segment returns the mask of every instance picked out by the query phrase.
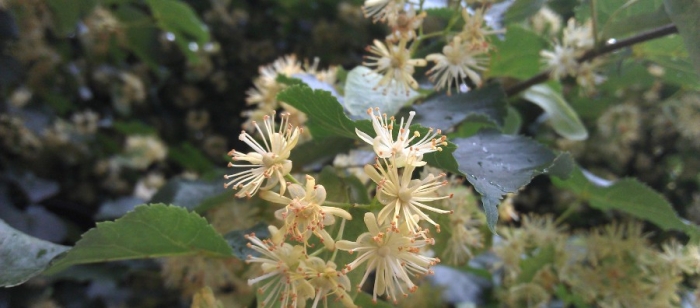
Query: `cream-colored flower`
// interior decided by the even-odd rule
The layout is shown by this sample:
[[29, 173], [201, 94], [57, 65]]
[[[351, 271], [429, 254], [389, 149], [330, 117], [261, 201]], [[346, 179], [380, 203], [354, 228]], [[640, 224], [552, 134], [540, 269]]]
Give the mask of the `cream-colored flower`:
[[606, 78], [602, 75], [598, 73], [598, 69], [603, 61], [596, 59], [597, 60], [583, 62], [579, 64], [578, 69], [576, 76], [576, 80], [578, 85], [582, 87], [586, 92], [590, 94], [596, 91], [596, 86], [603, 82]]
[[256, 105], [257, 109], [245, 111], [241, 114], [249, 119], [243, 124], [244, 130], [253, 131], [255, 126], [251, 122], [262, 120], [264, 116], [268, 114], [272, 111], [278, 109], [280, 105], [276, 98], [277, 94], [287, 86], [276, 81], [278, 75], [283, 75], [288, 77], [303, 72], [302, 65], [297, 59], [296, 55], [292, 54], [277, 59], [271, 64], [259, 68], [259, 76], [253, 81], [254, 87], [246, 91], [247, 97], [245, 102], [249, 105]]
[[291, 199], [280, 194], [268, 191], [261, 192], [260, 197], [268, 201], [286, 205], [285, 207], [276, 211], [274, 215], [285, 223], [283, 228], [286, 234], [295, 240], [308, 245], [308, 240], [312, 234], [316, 235], [329, 250], [334, 250], [334, 241], [330, 235], [325, 229], [326, 226], [331, 225], [335, 223], [335, 216], [350, 220], [353, 218], [347, 211], [336, 207], [322, 206], [326, 198], [326, 189], [321, 185], [316, 185], [314, 178], [307, 175], [305, 188], [298, 184], [293, 184], [289, 185], [288, 189]]
[[366, 18], [372, 18], [373, 22], [381, 21], [382, 22], [389, 20], [396, 19], [400, 11], [403, 7], [405, 3], [405, 0], [365, 0], [364, 6], [362, 8], [364, 14]]
[[435, 62], [435, 66], [426, 73], [430, 75], [430, 79], [435, 85], [435, 89], [439, 90], [446, 87], [449, 96], [453, 86], [459, 90], [459, 86], [468, 76], [477, 86], [481, 86], [482, 82], [481, 77], [477, 71], [482, 71], [487, 68], [483, 66], [488, 63], [488, 58], [484, 57], [486, 50], [468, 43], [463, 43], [461, 37], [455, 36], [450, 44], [444, 46], [442, 55], [438, 53], [427, 55], [426, 60]]
[[77, 133], [83, 135], [92, 135], [97, 132], [99, 119], [99, 114], [96, 113], [89, 109], [85, 110], [85, 111], [73, 114], [71, 118]]
[[[235, 196], [240, 197], [249, 197], [253, 195], [260, 189], [269, 190], [279, 183], [281, 187], [280, 193], [284, 194], [286, 187], [284, 176], [290, 172], [292, 167], [292, 161], [288, 159], [291, 151], [297, 143], [302, 129], [298, 127], [292, 127], [288, 122], [288, 114], [281, 114], [281, 122], [277, 131], [275, 130], [274, 111], [271, 116], [267, 114], [264, 118], [265, 132], [254, 121], [254, 125], [262, 138], [263, 146], [251, 137], [245, 130], [240, 133], [239, 139], [249, 145], [255, 151], [245, 154], [232, 149], [228, 154], [233, 161], [246, 161], [250, 164], [241, 165], [230, 162], [228, 167], [245, 168], [250, 168], [231, 175], [224, 175], [226, 179], [234, 179], [224, 184], [225, 187], [233, 186], [234, 189], [241, 189]], [[266, 182], [265, 186], [261, 185]]]
[[425, 220], [435, 226], [439, 232], [440, 226], [422, 211], [426, 210], [441, 214], [450, 213], [451, 211], [429, 206], [424, 203], [428, 202], [450, 198], [452, 195], [439, 196], [436, 191], [448, 183], [439, 179], [445, 177], [444, 173], [437, 176], [430, 174], [423, 179], [412, 179], [412, 174], [416, 167], [409, 162], [400, 173], [393, 157], [389, 160], [384, 159], [384, 164], [379, 163], [379, 159], [374, 165], [365, 165], [365, 171], [368, 175], [377, 185], [377, 198], [385, 206], [378, 214], [379, 223], [390, 223], [395, 230], [401, 221], [405, 221], [409, 230], [414, 233], [418, 233], [422, 229], [417, 223], [421, 220]]
[[575, 49], [557, 44], [553, 51], [543, 50], [539, 53], [543, 58], [546, 65], [550, 70], [550, 76], [554, 79], [558, 80], [568, 76], [575, 76], [578, 71], [579, 65], [576, 58], [577, 54]]
[[409, 112], [409, 119], [404, 123], [403, 117], [399, 125], [397, 138], [394, 139], [393, 131], [395, 123], [395, 119], [393, 116], [389, 118], [386, 114], [381, 114], [379, 108], [374, 109], [368, 108], [366, 113], [370, 116], [374, 130], [377, 136], [373, 138], [356, 128], [356, 134], [365, 142], [373, 146], [374, 150], [378, 157], [383, 158], [394, 157], [397, 167], [402, 167], [409, 161], [409, 157], [414, 156], [410, 161], [416, 166], [422, 166], [426, 164], [422, 159], [423, 155], [429, 153], [441, 150], [440, 146], [446, 146], [446, 136], [441, 136], [441, 130], [432, 130], [416, 142], [411, 144], [416, 138], [420, 138], [420, 134], [417, 130], [410, 134], [410, 127], [412, 120], [415, 115], [414, 111]]
[[544, 35], [553, 35], [558, 33], [561, 28], [562, 21], [560, 15], [551, 9], [544, 5], [535, 15], [533, 15], [530, 19], [534, 32]]
[[[245, 235], [249, 242], [248, 247], [259, 253], [260, 257], [249, 255], [246, 260], [246, 263], [260, 263], [263, 274], [253, 279], [248, 279], [248, 284], [252, 285], [264, 280], [270, 280], [257, 290], [262, 294], [268, 293], [260, 305], [262, 307], [272, 306], [278, 300], [282, 307], [297, 307], [305, 302], [306, 299], [313, 297], [315, 293], [313, 288], [305, 279], [305, 278], [298, 270], [300, 262], [304, 257], [304, 248], [301, 246], [293, 246], [287, 243], [278, 243], [273, 240], [262, 240], [255, 236], [255, 234]], [[279, 232], [272, 227], [271, 231], [273, 235]]]
[[303, 261], [300, 266], [301, 272], [314, 288], [317, 291], [311, 308], [316, 308], [322, 297], [326, 303], [325, 307], [327, 307], [327, 297], [330, 295], [335, 295], [335, 299], [340, 301], [344, 307], [356, 307], [352, 299], [347, 292], [351, 287], [351, 283], [348, 277], [337, 269], [336, 264], [332, 261], [325, 262], [321, 259], [317, 257], [312, 257]]
[[140, 169], [146, 169], [150, 164], [164, 160], [166, 158], [168, 149], [166, 145], [160, 140], [153, 136], [133, 135], [127, 137], [125, 147], [125, 153], [126, 159], [125, 164], [133, 168]]
[[574, 48], [582, 52], [586, 50], [594, 48], [594, 39], [592, 35], [592, 22], [589, 20], [584, 24], [580, 26], [577, 25], [575, 20], [576, 19], [572, 18], [567, 21], [567, 27], [563, 31], [563, 45]]
[[376, 87], [385, 87], [385, 91], [394, 84], [397, 90], [404, 90], [408, 96], [410, 89], [417, 89], [418, 85], [417, 81], [412, 76], [416, 67], [426, 66], [427, 62], [423, 59], [411, 59], [410, 51], [406, 48], [407, 43], [407, 39], [401, 39], [397, 45], [391, 44], [386, 45], [378, 40], [374, 40], [374, 44], [366, 49], [373, 55], [366, 56], [363, 65], [373, 69], [377, 73], [384, 76], [379, 81]]
[[373, 213], [365, 213], [364, 221], [369, 231], [360, 235], [355, 242], [343, 240], [336, 242], [336, 248], [358, 254], [357, 258], [343, 270], [347, 272], [355, 269], [363, 263], [367, 262], [366, 270], [358, 288], [364, 285], [370, 273], [375, 272], [376, 274], [373, 291], [373, 301], [377, 301], [377, 296], [386, 294], [388, 298], [396, 302], [399, 295], [407, 296], [407, 291], [412, 292], [418, 289], [409, 276], [432, 274], [430, 267], [438, 263], [440, 259], [424, 256], [418, 252], [426, 246], [434, 244], [434, 240], [426, 237], [424, 231], [415, 234], [410, 232], [406, 224], [402, 224], [396, 232], [386, 231], [390, 225], [379, 225]]
[[427, 12], [423, 11], [418, 15], [412, 5], [408, 10], [401, 10], [395, 19], [389, 19], [388, 24], [391, 29], [391, 34], [386, 37], [387, 41], [397, 42], [401, 39], [412, 40], [416, 38], [416, 34], [415, 30], [421, 26], [424, 18], [427, 16]]
[[505, 30], [494, 30], [487, 26], [484, 21], [485, 12], [486, 8], [476, 9], [473, 14], [470, 14], [467, 8], [462, 9], [462, 16], [465, 24], [461, 33], [460, 34], [465, 42], [469, 42], [473, 44], [480, 45], [487, 49], [489, 48], [488, 41], [488, 36], [505, 32]]

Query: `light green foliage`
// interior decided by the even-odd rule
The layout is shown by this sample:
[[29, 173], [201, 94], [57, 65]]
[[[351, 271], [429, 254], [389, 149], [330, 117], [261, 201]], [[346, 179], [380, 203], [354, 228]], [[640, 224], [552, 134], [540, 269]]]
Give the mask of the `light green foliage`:
[[314, 138], [321, 138], [335, 135], [356, 139], [355, 128], [354, 122], [347, 117], [343, 112], [343, 108], [329, 92], [320, 90], [313, 90], [307, 86], [303, 85], [296, 85], [288, 88], [278, 94], [277, 99], [289, 104], [294, 107], [307, 114], [309, 118], [308, 126]]
[[678, 29], [680, 34], [683, 38], [686, 47], [689, 53], [691, 62], [695, 65], [696, 73], [700, 74], [700, 22], [698, 18], [700, 15], [700, 0], [664, 0], [664, 7]]
[[60, 35], [66, 36], [73, 32], [75, 32], [77, 27], [77, 21], [82, 17], [90, 12], [97, 5], [98, 1], [96, 0], [52, 0], [47, 2], [47, 3], [54, 13], [56, 17], [57, 31]]
[[680, 36], [675, 35], [658, 39], [634, 46], [634, 54], [638, 59], [652, 62], [663, 67], [665, 72], [660, 78], [669, 83], [674, 84], [687, 89], [700, 90], [700, 75], [694, 70], [687, 51]]
[[192, 48], [190, 44], [196, 44], [197, 48], [202, 48], [205, 43], [209, 42], [210, 38], [207, 27], [201, 22], [194, 11], [186, 4], [178, 0], [146, 0], [158, 24], [163, 30], [171, 32], [175, 35], [175, 41], [183, 53], [185, 53], [190, 61], [197, 61], [196, 50]]
[[524, 20], [530, 17], [538, 12], [545, 4], [548, 0], [515, 0], [505, 13], [504, 19], [506, 23], [519, 22]]
[[75, 246], [52, 264], [46, 273], [55, 273], [73, 265], [80, 264], [121, 260], [164, 257], [169, 256], [181, 256], [199, 254], [215, 257], [227, 257], [232, 255], [232, 249], [222, 237], [202, 217], [183, 208], [161, 204], [137, 206], [134, 211], [112, 222], [106, 222], [98, 223], [96, 227], [85, 233]]
[[542, 108], [548, 116], [555, 131], [564, 137], [571, 140], [584, 140], [588, 138], [588, 132], [576, 113], [565, 100], [559, 90], [555, 90], [551, 85], [535, 85], [522, 94], [524, 98]]
[[624, 212], [637, 218], [651, 222], [665, 230], [672, 229], [682, 231], [694, 236], [700, 235], [700, 230], [695, 226], [683, 222], [666, 199], [660, 194], [644, 184], [633, 178], [627, 178], [620, 180], [609, 186], [599, 186], [586, 179], [581, 170], [576, 168], [568, 180], [553, 178], [553, 182], [557, 187], [570, 190], [583, 200], [588, 202], [591, 206], [603, 210], [616, 210]]
[[[617, 39], [660, 26], [668, 23], [668, 18], [662, 14], [659, 10], [663, 5], [662, 0], [595, 0], [596, 15], [597, 19], [595, 21], [598, 32], [598, 39], [604, 41], [610, 38], [617, 38]], [[580, 6], [576, 9], [576, 20], [583, 22], [591, 17], [591, 1], [582, 1]], [[634, 23], [634, 27], [630, 27], [631, 23]]]
[[350, 71], [347, 76], [347, 80], [345, 84], [344, 91], [345, 95], [344, 102], [345, 107], [352, 116], [365, 117], [367, 108], [379, 108], [390, 116], [395, 114], [406, 104], [419, 96], [418, 92], [411, 90], [408, 95], [404, 91], [400, 91], [390, 88], [377, 87], [377, 83], [381, 77], [370, 69], [363, 66], [358, 66]]
[[0, 219], [0, 269], [0, 287], [11, 287], [22, 283], [39, 274], [48, 266], [50, 261], [57, 255], [69, 249], [69, 247], [58, 245], [32, 237], [13, 228]]
[[504, 40], [493, 39], [494, 50], [491, 54], [491, 61], [487, 74], [490, 76], [505, 76], [520, 79], [527, 79], [538, 73], [541, 69], [542, 64], [540, 55], [540, 51], [546, 48], [548, 44], [544, 39], [533, 32], [518, 26], [512, 26], [507, 29]]
[[158, 41], [158, 27], [151, 17], [141, 11], [134, 6], [130, 5], [120, 5], [113, 12], [116, 18], [121, 22], [128, 25], [125, 29], [125, 38], [127, 47], [142, 61], [147, 64], [152, 71], [158, 72], [158, 64], [160, 55]]
[[168, 152], [169, 158], [175, 161], [188, 170], [196, 172], [199, 174], [205, 174], [213, 170], [214, 166], [208, 158], [203, 154], [201, 150], [191, 144], [191, 143], [185, 142], [178, 146], [170, 148]]

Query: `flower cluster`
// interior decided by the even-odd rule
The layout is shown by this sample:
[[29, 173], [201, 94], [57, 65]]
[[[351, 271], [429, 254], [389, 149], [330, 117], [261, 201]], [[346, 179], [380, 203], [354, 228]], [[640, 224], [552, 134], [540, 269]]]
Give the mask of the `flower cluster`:
[[[581, 304], [594, 304], [601, 307], [674, 307], [680, 304], [679, 293], [683, 276], [697, 274], [700, 269], [700, 248], [695, 245], [684, 246], [674, 241], [663, 244], [661, 250], [654, 249], [647, 241], [648, 234], [644, 234], [640, 222], [615, 223], [594, 229], [590, 232], [578, 234], [574, 240], [566, 240], [570, 236], [563, 227], [557, 226], [550, 217], [524, 216], [521, 228], [503, 228], [500, 232], [503, 236], [503, 241], [494, 243], [494, 251], [501, 260], [501, 266], [505, 275], [500, 296], [508, 306], [548, 306], [554, 295], [564, 290], [576, 296]], [[543, 263], [534, 270], [523, 266], [536, 259]]]
[[[260, 75], [253, 81], [254, 87], [247, 91], [246, 104], [255, 106], [255, 109], [244, 111], [242, 115], [248, 119], [243, 126], [248, 131], [253, 131], [255, 128], [254, 121], [261, 121], [268, 114], [281, 108], [289, 115], [289, 122], [294, 125], [299, 126], [303, 125], [307, 119], [306, 115], [302, 112], [291, 106], [283, 102], [279, 102], [276, 97], [279, 92], [286, 88], [286, 85], [277, 81], [279, 75], [290, 77], [302, 75], [310, 75], [317, 80], [333, 86], [336, 82], [336, 77], [337, 67], [330, 67], [326, 70], [320, 70], [318, 67], [320, 61], [316, 58], [312, 64], [305, 63], [304, 65], [298, 61], [296, 55], [292, 54], [275, 60], [272, 64], [265, 66], [260, 66], [259, 71]], [[311, 135], [303, 135], [303, 140], [309, 139]]]
[[[429, 54], [425, 59], [413, 59], [412, 56], [417, 46], [428, 35], [418, 36], [415, 30], [422, 30], [423, 19], [427, 16], [425, 11], [417, 13], [412, 4], [408, 4], [403, 0], [366, 0], [363, 9], [366, 17], [372, 18], [374, 22], [385, 22], [391, 29], [391, 33], [386, 39], [385, 43], [375, 40], [373, 45], [366, 49], [372, 54], [367, 56], [363, 65], [372, 68], [377, 73], [383, 76], [378, 82], [377, 87], [383, 87], [386, 91], [391, 88], [409, 93], [411, 89], [417, 89], [418, 83], [412, 76], [416, 67], [426, 66], [428, 60], [436, 63], [427, 73], [436, 90], [446, 88], [449, 95], [453, 87], [458, 89], [465, 84], [467, 78], [479, 87], [483, 84], [479, 72], [484, 71], [488, 62], [488, 52], [492, 49], [487, 38], [491, 35], [503, 32], [499, 30], [494, 30], [485, 25], [484, 17], [486, 8], [482, 7], [478, 9], [462, 8], [462, 14], [464, 25], [462, 31], [457, 34], [446, 37], [448, 44], [444, 46], [442, 53]], [[414, 42], [409, 46], [410, 41]]]
[[603, 81], [604, 77], [596, 73], [597, 68], [602, 64], [601, 60], [585, 61], [579, 63], [579, 59], [588, 51], [594, 47], [594, 38], [592, 32], [592, 28], [590, 20], [580, 27], [573, 18], [568, 21], [567, 26], [563, 31], [562, 39], [561, 43], [556, 42], [552, 51], [548, 50], [544, 50], [540, 52], [546, 65], [550, 70], [551, 78], [559, 80], [568, 76], [575, 77], [578, 84], [586, 91], [593, 91], [595, 86]]
[[346, 307], [355, 307], [347, 291], [350, 287], [350, 281], [341, 271], [337, 271], [335, 263], [331, 261], [326, 262], [317, 257], [307, 256], [305, 247], [284, 242], [282, 232], [275, 227], [270, 226], [271, 239], [262, 240], [253, 234], [245, 236], [250, 242], [247, 246], [261, 255], [259, 256], [248, 255], [246, 263], [261, 263], [262, 275], [247, 281], [250, 285], [263, 281], [267, 282], [257, 290], [263, 295], [264, 300], [260, 303], [260, 307], [267, 307], [278, 301], [282, 307], [300, 307], [307, 299], [314, 299], [312, 307], [316, 307], [321, 299], [332, 295]]
[[[269, 226], [271, 238], [262, 240], [251, 234], [249, 247], [257, 252], [260, 256], [250, 256], [246, 262], [261, 264], [262, 274], [256, 278], [249, 280], [249, 284], [259, 283], [264, 306], [278, 300], [285, 306], [297, 306], [312, 298], [314, 308], [322, 300], [331, 295], [347, 307], [355, 306], [348, 294], [351, 284], [346, 274], [352, 271], [365, 271], [358, 288], [366, 283], [371, 273], [375, 272], [373, 300], [383, 295], [394, 301], [417, 289], [415, 277], [431, 274], [431, 267], [439, 262], [438, 258], [426, 256], [424, 251], [436, 242], [420, 224], [424, 221], [433, 225], [440, 231], [439, 224], [423, 211], [445, 214], [453, 212], [442, 205], [453, 196], [446, 192], [446, 175], [429, 172], [420, 179], [412, 179], [417, 168], [426, 164], [423, 160], [424, 154], [440, 151], [447, 141], [440, 130], [414, 131], [409, 128], [416, 113], [411, 111], [409, 118], [400, 120], [395, 132], [396, 119], [381, 113], [379, 109], [369, 109], [367, 112], [372, 121], [375, 137], [357, 129], [358, 138], [373, 146], [376, 163], [364, 165], [363, 171], [376, 186], [376, 199], [384, 207], [376, 214], [370, 211], [364, 214], [364, 220], [367, 230], [352, 241], [342, 239], [345, 222], [354, 219], [350, 213], [333, 202], [328, 202], [326, 188], [318, 184], [313, 176], [306, 175], [304, 186], [290, 175], [289, 152], [295, 143], [296, 129], [286, 122], [286, 115], [282, 116], [282, 125], [276, 130], [272, 116], [265, 119], [265, 134], [260, 133], [264, 146], [254, 140], [244, 131], [240, 137], [256, 151], [246, 154], [233, 150], [230, 154], [234, 160], [247, 160], [249, 165], [229, 164], [234, 167], [253, 167], [225, 177], [231, 181], [226, 184], [240, 190], [236, 195], [240, 197], [252, 195], [259, 191], [261, 199], [284, 206], [275, 211], [274, 215], [281, 223], [281, 227]], [[335, 261], [336, 249], [358, 254], [354, 261], [348, 261], [339, 271]], [[338, 218], [342, 219], [336, 239], [330, 233]], [[323, 251], [334, 252], [330, 260], [318, 257]], [[280, 183], [280, 191], [270, 190]], [[316, 252], [307, 251], [317, 248]]]

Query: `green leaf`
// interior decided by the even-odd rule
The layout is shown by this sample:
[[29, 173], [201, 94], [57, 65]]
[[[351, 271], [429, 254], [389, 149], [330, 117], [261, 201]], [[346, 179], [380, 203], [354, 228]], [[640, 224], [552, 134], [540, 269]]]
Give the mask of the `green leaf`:
[[380, 108], [382, 113], [386, 113], [390, 116], [394, 115], [406, 104], [419, 96], [418, 92], [411, 90], [408, 94], [404, 91], [400, 91], [396, 89], [380, 87], [376, 86], [382, 76], [368, 68], [363, 66], [358, 66], [349, 72], [344, 89], [344, 105], [351, 116], [358, 117], [365, 117], [367, 109], [376, 107]]
[[71, 248], [55, 244], [29, 236], [9, 226], [0, 218], [0, 269], [0, 287], [11, 287], [21, 284], [35, 276], [39, 275], [49, 264], [50, 261], [57, 255]]
[[535, 14], [543, 7], [547, 0], [515, 0], [515, 2], [509, 7], [504, 16], [504, 23], [510, 23], [523, 21], [528, 18]]
[[673, 229], [696, 235], [700, 234], [698, 227], [685, 222], [681, 220], [668, 201], [659, 193], [635, 179], [627, 178], [620, 180], [609, 186], [600, 186], [588, 180], [581, 170], [576, 168], [568, 180], [553, 178], [553, 182], [557, 187], [569, 190], [588, 203], [593, 207], [602, 210], [616, 210], [624, 212], [633, 216], [653, 223], [664, 230]]
[[232, 231], [224, 235], [223, 237], [232, 248], [235, 256], [242, 260], [246, 260], [248, 255], [258, 256], [260, 254], [253, 250], [246, 245], [250, 242], [244, 236], [253, 233], [260, 239], [265, 239], [271, 237], [268, 228], [268, 224], [261, 222], [250, 228], [244, 230], [240, 230]]
[[175, 0], [145, 0], [150, 8], [159, 26], [164, 30], [175, 34], [175, 41], [183, 53], [187, 56], [190, 61], [198, 61], [195, 50], [191, 50], [190, 43], [196, 43], [199, 49], [206, 43], [210, 41], [210, 36], [207, 26], [199, 20], [197, 14], [186, 3]]
[[169, 148], [168, 157], [178, 163], [185, 168], [203, 175], [213, 170], [214, 166], [210, 160], [198, 149], [188, 142], [184, 142], [178, 146]]
[[459, 170], [482, 196], [482, 201], [486, 215], [489, 228], [493, 231], [498, 218], [498, 212], [497, 208], [499, 201], [505, 194], [517, 192], [520, 188], [527, 184], [537, 175], [546, 173], [566, 177], [571, 171], [573, 167], [573, 161], [567, 153], [557, 155], [547, 148], [530, 139], [520, 136], [504, 135], [494, 130], [482, 130], [477, 135], [467, 138], [457, 138], [452, 141], [457, 146], [454, 152], [454, 157], [459, 165]]
[[123, 217], [112, 222], [106, 222], [98, 223], [96, 227], [83, 234], [82, 239], [77, 242], [75, 246], [64, 255], [54, 261], [46, 273], [54, 273], [63, 270], [72, 265], [121, 260], [165, 257], [170, 256], [182, 256], [200, 254], [215, 257], [230, 257], [233, 253], [231, 248], [221, 235], [217, 233], [206, 220], [198, 215], [183, 208], [161, 204], [141, 205]]
[[345, 184], [341, 178], [337, 175], [335, 169], [330, 166], [326, 166], [317, 177], [317, 184], [323, 185], [326, 191], [328, 201], [343, 203], [348, 203], [349, 201], [348, 191]]
[[356, 139], [355, 127], [355, 123], [346, 116], [343, 111], [343, 107], [338, 103], [337, 99], [330, 94], [330, 92], [319, 90], [313, 90], [305, 85], [297, 85], [289, 87], [278, 94], [277, 99], [287, 103], [308, 115], [308, 125], [314, 138], [321, 136], [328, 136], [328, 134]]
[[[342, 239], [351, 241], [355, 241], [363, 233], [368, 232], [367, 228], [364, 222], [364, 214], [367, 212], [358, 208], [351, 208], [347, 210], [352, 216], [353, 220], [347, 220], [346, 222]], [[358, 267], [347, 273], [348, 278], [350, 279], [351, 285], [350, 290], [347, 290], [351, 297], [359, 299], [359, 294], [363, 294], [362, 292], [358, 292], [358, 288], [356, 287], [362, 279], [366, 268], [366, 263]], [[335, 262], [339, 270], [341, 269], [355, 260], [357, 256], [357, 253], [351, 254], [345, 251], [338, 251]], [[335, 224], [341, 224], [338, 220]]]
[[[343, 153], [355, 148], [355, 142], [354, 140], [342, 137], [328, 137], [330, 138], [316, 139], [297, 145], [292, 152], [289, 159], [293, 162], [293, 172], [299, 172], [309, 165], [322, 165], [330, 161], [339, 153]], [[322, 151], [317, 149], [323, 149]]]
[[[651, 61], [663, 67], [665, 73], [660, 77], [666, 82], [688, 89], [696, 90], [700, 91], [700, 76], [694, 68], [690, 61], [687, 50], [684, 46], [683, 40], [678, 34], [669, 36], [649, 41], [633, 46], [633, 53], [635, 57], [641, 60]], [[640, 78], [627, 78], [633, 80], [637, 80]], [[652, 78], [650, 82], [654, 82]]]
[[588, 132], [576, 113], [564, 99], [562, 95], [547, 85], [540, 84], [533, 86], [524, 92], [523, 97], [529, 101], [541, 107], [550, 118], [552, 126], [557, 133], [568, 139], [580, 141], [588, 138]]
[[502, 131], [506, 134], [514, 135], [518, 134], [521, 128], [522, 124], [522, 118], [519, 111], [513, 107], [509, 106], [508, 111]]
[[507, 105], [506, 96], [500, 84], [496, 83], [486, 85], [482, 88], [465, 93], [460, 93], [449, 96], [445, 94], [441, 94], [431, 97], [422, 104], [413, 106], [416, 112], [415, 121], [426, 127], [433, 127], [438, 129], [447, 130], [462, 122], [472, 115], [481, 115], [487, 118], [500, 127], [504, 124], [504, 120], [507, 114]]
[[664, 6], [671, 19], [677, 27], [690, 56], [691, 62], [695, 65], [696, 72], [700, 74], [700, 20], [698, 16], [700, 16], [700, 0], [664, 0]]
[[495, 49], [491, 56], [491, 60], [488, 72], [488, 76], [499, 77], [512, 77], [518, 79], [527, 79], [539, 73], [541, 66], [541, 62], [540, 51], [548, 47], [548, 43], [538, 35], [531, 31], [518, 26], [510, 26], [507, 31], [504, 40], [493, 40], [493, 44]]
[[77, 24], [81, 17], [88, 14], [97, 4], [97, 0], [52, 0], [46, 2], [53, 12], [56, 19], [56, 29], [59, 34], [65, 36], [76, 31]]
[[[634, 22], [646, 14], [653, 14], [663, 4], [661, 0], [596, 0], [596, 21], [598, 30], [598, 39], [605, 40], [612, 37], [604, 36], [608, 31], [620, 26], [626, 22]], [[576, 9], [576, 19], [580, 24], [591, 18], [591, 1], [582, 1], [580, 6]], [[655, 24], [657, 20], [645, 20], [640, 24], [635, 24], [636, 30], [641, 32], [648, 28], [647, 24]]]
[[[343, 112], [343, 108], [338, 102], [329, 92], [320, 90], [313, 90], [307, 86], [303, 85], [295, 85], [287, 88], [278, 95], [277, 99], [285, 102], [305, 113], [309, 118], [307, 125], [311, 131], [312, 136], [321, 138], [331, 136], [341, 136], [358, 140], [355, 130], [356, 127], [361, 130], [371, 135], [375, 135], [370, 120], [361, 120], [354, 122], [347, 117]], [[423, 157], [429, 164], [447, 171], [458, 173], [457, 164], [451, 154], [455, 146], [448, 142], [448, 146], [443, 147], [443, 151], [427, 154]], [[418, 125], [414, 125], [409, 128], [417, 131], [423, 136], [428, 133], [429, 129]]]
[[455, 131], [447, 134], [449, 140], [456, 138], [464, 138], [472, 136], [479, 132], [480, 130], [489, 128], [490, 129], [500, 130], [499, 129], [496, 124], [487, 118], [482, 116], [471, 116], [461, 123]]
[[456, 10], [446, 7], [443, 7], [439, 8], [429, 8], [424, 11], [428, 14], [428, 16], [437, 18], [442, 20], [446, 22], [448, 21], [456, 14]]
[[663, 26], [672, 22], [664, 9], [663, 5], [658, 5], [658, 7], [654, 10], [612, 20], [600, 31], [600, 37], [605, 40], [611, 38], [618, 38], [627, 36]]
[[139, 59], [147, 64], [154, 72], [158, 72], [158, 63], [160, 47], [158, 40], [158, 29], [152, 18], [135, 7], [131, 5], [120, 5], [117, 9], [113, 11], [117, 19], [121, 22], [128, 25], [124, 30], [124, 36], [128, 49], [136, 55]]

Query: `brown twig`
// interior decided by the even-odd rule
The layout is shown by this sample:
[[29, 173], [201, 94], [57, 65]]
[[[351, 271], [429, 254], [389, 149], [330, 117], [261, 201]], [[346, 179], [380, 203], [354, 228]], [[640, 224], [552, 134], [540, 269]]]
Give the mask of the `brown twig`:
[[[668, 24], [640, 34], [605, 45], [599, 48], [588, 51], [577, 60], [579, 63], [591, 60], [597, 57], [614, 51], [623, 48], [639, 43], [654, 39], [678, 32], [677, 27], [673, 24]], [[539, 73], [529, 79], [516, 84], [510, 87], [505, 90], [507, 96], [513, 96], [525, 90], [534, 85], [547, 81], [550, 75], [550, 71], [548, 70]]]

